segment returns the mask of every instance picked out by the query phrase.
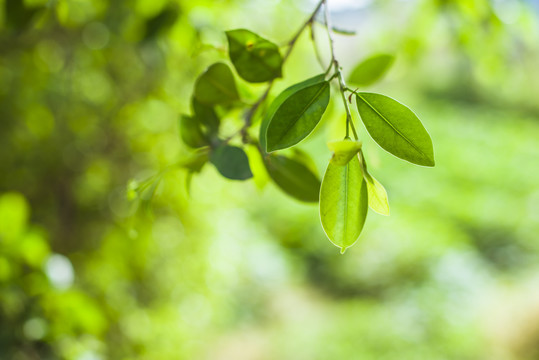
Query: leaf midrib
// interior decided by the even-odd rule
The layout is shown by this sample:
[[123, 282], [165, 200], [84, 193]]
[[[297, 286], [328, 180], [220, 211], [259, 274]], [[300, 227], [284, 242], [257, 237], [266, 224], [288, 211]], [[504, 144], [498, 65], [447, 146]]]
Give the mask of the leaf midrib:
[[[326, 81], [324, 81], [324, 85], [320, 89], [315, 95], [303, 109], [298, 117], [293, 121], [289, 122], [289, 124], [285, 130], [283, 131], [279, 137], [279, 141], [276, 142], [276, 144], [280, 144], [280, 143], [293, 126], [301, 119], [307, 110], [316, 100], [325, 89], [327, 85], [328, 85]], [[298, 92], [306, 89], [310, 87], [308, 87], [298, 91]], [[317, 85], [318, 84], [314, 84], [313, 86]]]
[[344, 250], [346, 247], [344, 243], [347, 237], [348, 223], [347, 224], [348, 214], [348, 186], [349, 178], [348, 180], [349, 172], [349, 165], [348, 163], [345, 167], [345, 205], [344, 218], [343, 245], [341, 248]]
[[380, 117], [402, 138], [415, 149], [415, 150], [428, 159], [430, 159], [431, 158], [420, 149], [397, 129], [387, 118], [383, 115], [372, 105], [362, 96], [359, 94], [355, 94]]

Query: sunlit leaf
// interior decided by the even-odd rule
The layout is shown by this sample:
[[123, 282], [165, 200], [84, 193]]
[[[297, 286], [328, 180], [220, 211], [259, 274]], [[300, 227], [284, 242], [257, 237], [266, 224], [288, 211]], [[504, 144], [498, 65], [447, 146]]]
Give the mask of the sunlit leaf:
[[365, 86], [373, 84], [382, 78], [387, 72], [392, 65], [395, 59], [394, 55], [388, 54], [378, 54], [366, 59], [357, 65], [352, 71], [348, 79], [348, 83], [360, 86]]
[[329, 102], [330, 92], [329, 81], [323, 81], [312, 85], [308, 86], [297, 91], [290, 95], [279, 107], [271, 119], [268, 126], [266, 137], [266, 143], [268, 152], [286, 148], [295, 145], [311, 133], [317, 125], [326, 109]]
[[320, 215], [322, 226], [327, 236], [332, 243], [341, 248], [342, 253], [357, 241], [362, 230], [366, 219], [368, 207], [368, 197], [367, 186], [362, 174], [359, 158], [355, 156], [345, 165], [339, 165], [332, 159], [330, 161], [322, 182], [320, 194]]
[[387, 192], [381, 183], [376, 180], [368, 171], [366, 161], [361, 150], [358, 155], [360, 160], [360, 163], [362, 167], [363, 175], [367, 185], [368, 195], [368, 199], [369, 207], [374, 211], [382, 215], [389, 216], [390, 214], [390, 210]]
[[268, 81], [281, 76], [282, 58], [278, 46], [271, 42], [248, 30], [242, 29], [226, 31], [229, 47], [229, 56], [239, 75], [247, 81], [255, 83]]
[[268, 126], [271, 120], [277, 111], [284, 102], [287, 99], [293, 94], [298, 91], [302, 89], [311, 85], [319, 83], [324, 81], [325, 76], [324, 74], [320, 74], [304, 81], [293, 85], [287, 88], [278, 95], [273, 101], [269, 107], [263, 119], [261, 124], [260, 129], [259, 139], [262, 150], [266, 153], [266, 135]]
[[221, 145], [212, 151], [210, 155], [210, 161], [224, 177], [234, 180], [245, 180], [253, 176], [249, 165], [247, 154], [241, 148], [228, 145]]
[[208, 68], [204, 73], [200, 75], [195, 84], [194, 97], [203, 104], [215, 105], [226, 104], [239, 99], [239, 97], [233, 74], [228, 65], [221, 63], [215, 63]]
[[272, 179], [283, 191], [299, 200], [307, 202], [317, 202], [319, 198], [320, 186], [320, 179], [311, 171], [307, 165], [297, 160], [280, 155], [271, 154], [265, 157], [265, 163], [268, 173]]
[[365, 178], [367, 186], [368, 194], [368, 199], [369, 207], [374, 211], [382, 215], [388, 216], [390, 215], [390, 211], [387, 193], [383, 185], [368, 173], [366, 173]]
[[328, 143], [329, 149], [333, 152], [333, 156], [332, 160], [338, 165], [346, 165], [353, 157], [357, 155], [361, 148], [363, 144], [359, 141], [355, 141], [348, 139], [344, 139], [346, 140], [335, 141]]
[[433, 146], [431, 138], [416, 115], [408, 108], [404, 105], [389, 97], [379, 94], [362, 92], [357, 94], [356, 98], [358, 111], [365, 126], [372, 138], [385, 150], [400, 158], [419, 165], [428, 166], [435, 166]]

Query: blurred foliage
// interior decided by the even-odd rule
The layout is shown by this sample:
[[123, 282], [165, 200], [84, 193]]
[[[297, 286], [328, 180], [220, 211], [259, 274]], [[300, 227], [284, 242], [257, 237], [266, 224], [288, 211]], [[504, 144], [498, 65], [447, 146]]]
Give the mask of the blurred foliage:
[[[372, 174], [386, 185], [392, 204], [391, 217], [382, 219], [373, 212], [358, 245], [343, 256], [328, 244], [318, 222], [317, 207], [300, 204], [262, 180], [239, 184], [221, 178], [211, 166], [193, 176], [188, 196], [186, 172], [173, 165], [191, 155], [178, 139], [177, 116], [188, 112], [194, 79], [207, 65], [226, 56], [226, 30], [245, 27], [283, 44], [314, 4], [289, 1], [3, 0], [0, 4], [0, 359], [420, 359], [538, 359], [539, 343], [539, 200], [538, 43], [537, 1], [480, 0], [337, 2], [331, 14], [339, 28], [357, 30], [357, 36], [338, 36], [337, 50], [348, 72], [362, 58], [376, 52], [396, 53], [395, 67], [376, 88], [403, 99], [420, 113], [436, 144], [437, 168], [420, 172], [386, 155], [360, 130]], [[283, 70], [287, 80], [276, 83], [275, 91], [320, 72], [306, 35]], [[325, 143], [339, 131], [330, 123], [343, 109], [330, 109], [311, 140], [301, 145], [313, 155], [319, 172], [330, 156]], [[126, 197], [129, 182], [138, 186], [160, 170], [166, 170], [146, 187], [155, 196], [143, 195], [139, 205]], [[224, 118], [223, 129], [233, 134], [240, 126], [239, 116]], [[238, 90], [248, 99], [256, 99], [241, 82]]]

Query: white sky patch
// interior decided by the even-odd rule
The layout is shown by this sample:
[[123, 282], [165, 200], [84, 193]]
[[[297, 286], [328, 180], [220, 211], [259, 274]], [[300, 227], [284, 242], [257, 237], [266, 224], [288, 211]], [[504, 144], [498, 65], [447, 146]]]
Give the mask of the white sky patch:
[[54, 287], [60, 290], [64, 290], [68, 288], [73, 284], [74, 278], [74, 270], [72, 265], [69, 259], [61, 254], [55, 254], [50, 256], [46, 263], [45, 268], [45, 272], [51, 283]]
[[328, 0], [329, 7], [330, 11], [335, 12], [354, 10], [366, 7], [373, 1], [371, 0]]

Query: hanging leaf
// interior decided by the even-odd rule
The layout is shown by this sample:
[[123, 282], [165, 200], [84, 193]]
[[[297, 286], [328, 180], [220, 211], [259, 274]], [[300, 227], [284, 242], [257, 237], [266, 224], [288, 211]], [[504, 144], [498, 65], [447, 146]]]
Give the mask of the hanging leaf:
[[266, 137], [266, 144], [268, 152], [286, 148], [295, 145], [309, 135], [317, 125], [326, 109], [329, 102], [330, 88], [328, 81], [323, 81], [312, 85], [310, 85], [291, 94], [279, 107], [271, 119], [268, 125]]
[[320, 215], [322, 226], [327, 236], [332, 243], [341, 248], [341, 253], [351, 246], [357, 241], [362, 230], [366, 219], [368, 207], [368, 195], [366, 182], [363, 178], [358, 156], [351, 159], [346, 165], [339, 165], [332, 159], [330, 161], [322, 182], [320, 194]]
[[266, 135], [268, 126], [271, 120], [277, 111], [287, 98], [296, 92], [302, 89], [311, 85], [319, 83], [325, 80], [325, 74], [320, 74], [304, 81], [291, 86], [286, 89], [279, 94], [273, 101], [269, 107], [266, 114], [263, 119], [260, 128], [260, 132], [259, 137], [260, 145], [263, 151], [266, 152]]
[[253, 176], [249, 165], [247, 154], [241, 148], [228, 145], [221, 145], [212, 151], [210, 155], [210, 161], [224, 177], [234, 180], [245, 180], [250, 178]]
[[229, 47], [229, 56], [239, 75], [245, 80], [254, 83], [265, 82], [281, 76], [282, 58], [278, 46], [271, 42], [248, 30], [242, 29], [226, 31]]
[[383, 185], [368, 173], [366, 173], [365, 178], [367, 186], [368, 194], [368, 203], [370, 208], [374, 211], [382, 215], [388, 216], [390, 215], [390, 211], [387, 193]]
[[200, 103], [197, 99], [193, 97], [192, 100], [192, 106], [195, 118], [206, 128], [208, 135], [213, 136], [217, 135], [219, 128], [220, 124], [220, 120], [215, 111], [213, 107]]
[[328, 145], [329, 149], [334, 153], [332, 160], [338, 165], [346, 165], [353, 157], [357, 155], [361, 148], [363, 144], [359, 141], [354, 141], [348, 138], [343, 140], [330, 142]]
[[348, 79], [349, 83], [360, 86], [368, 86], [380, 80], [387, 72], [394, 62], [395, 58], [392, 54], [378, 54], [366, 59], [357, 65], [352, 71]]
[[363, 155], [362, 151], [360, 151], [359, 154], [360, 163], [362, 167], [363, 175], [365, 179], [367, 185], [368, 195], [368, 199], [369, 207], [374, 211], [382, 215], [388, 216], [390, 215], [390, 211], [387, 192], [381, 183], [379, 182], [368, 172], [366, 162]]
[[265, 157], [265, 163], [268, 173], [274, 182], [287, 194], [301, 201], [308, 202], [317, 202], [319, 198], [320, 186], [320, 179], [310, 170], [308, 166], [301, 162], [281, 155], [272, 154]]
[[179, 126], [180, 136], [183, 142], [187, 145], [193, 148], [197, 148], [207, 146], [208, 142], [203, 133], [199, 122], [195, 118], [188, 116], [184, 115], [180, 115], [179, 122]]
[[356, 98], [358, 111], [365, 126], [371, 136], [383, 149], [400, 158], [419, 165], [428, 166], [434, 166], [435, 164], [432, 141], [428, 133], [421, 123], [417, 116], [408, 108], [404, 105], [389, 97], [380, 94], [361, 92], [363, 93], [356, 93]]
[[215, 63], [208, 68], [204, 73], [200, 75], [195, 84], [194, 97], [203, 104], [212, 105], [220, 105], [230, 103], [239, 99], [239, 98], [233, 74], [228, 65], [221, 63]]

